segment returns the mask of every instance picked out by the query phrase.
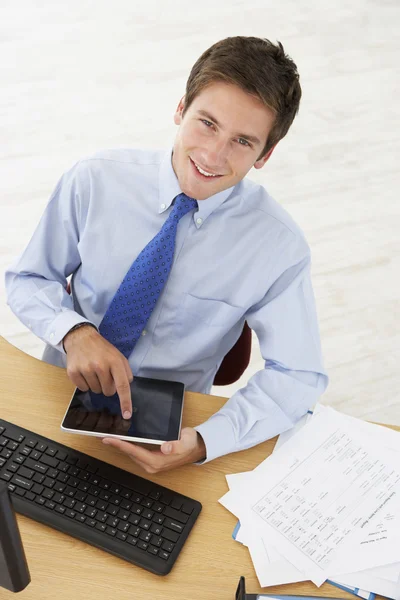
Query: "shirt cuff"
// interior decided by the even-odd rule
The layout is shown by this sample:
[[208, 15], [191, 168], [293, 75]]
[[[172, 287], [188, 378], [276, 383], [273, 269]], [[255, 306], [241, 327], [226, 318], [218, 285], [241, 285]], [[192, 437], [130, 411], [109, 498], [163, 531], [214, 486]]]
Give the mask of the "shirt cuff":
[[89, 323], [95, 327], [97, 331], [98, 327], [74, 311], [68, 310], [60, 313], [48, 328], [46, 332], [45, 341], [50, 345], [65, 355], [66, 354], [63, 347], [62, 341], [66, 334], [76, 325], [80, 323]]
[[232, 425], [228, 418], [225, 415], [216, 413], [212, 416], [204, 423], [193, 428], [203, 437], [206, 448], [206, 459], [198, 464], [203, 464], [228, 453], [234, 451], [236, 443], [234, 432]]

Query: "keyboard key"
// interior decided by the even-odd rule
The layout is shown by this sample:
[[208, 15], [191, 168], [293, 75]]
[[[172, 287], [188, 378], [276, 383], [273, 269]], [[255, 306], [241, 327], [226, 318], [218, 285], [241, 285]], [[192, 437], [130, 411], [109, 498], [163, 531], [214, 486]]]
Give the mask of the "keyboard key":
[[150, 528], [150, 531], [156, 535], [158, 536], [161, 535], [162, 530], [162, 526], [161, 525], [157, 525], [153, 523]]
[[103, 524], [105, 523], [99, 523], [99, 521], [96, 525], [96, 529], [100, 530], [98, 531], [103, 531], [103, 533], [106, 529], [106, 525]]
[[[13, 452], [12, 451], [5, 448], [3, 448], [3, 449], [1, 452], [1, 456], [6, 459], [8, 459], [12, 456]], [[22, 464], [23, 460], [19, 460], [20, 464]], [[22, 457], [22, 459], [26, 458], [24, 457]]]
[[157, 502], [153, 504], [152, 509], [154, 512], [161, 513], [164, 511], [165, 506]]
[[150, 554], [157, 555], [160, 549], [152, 545], [149, 545], [148, 549], [147, 550]]
[[67, 454], [63, 451], [58, 449], [56, 457], [61, 461], [65, 461]]
[[3, 435], [9, 439], [14, 441], [20, 443], [25, 439], [25, 436], [21, 434], [15, 433], [8, 429], [6, 433], [3, 433]]
[[109, 527], [116, 528], [119, 522], [119, 519], [111, 516], [107, 519], [106, 523]]
[[166, 527], [163, 531], [163, 537], [169, 541], [175, 543], [177, 542], [179, 538], [179, 534], [169, 529], [166, 529]]
[[160, 502], [164, 504], [169, 505], [173, 498], [173, 497], [172, 493], [168, 492], [163, 492], [160, 499]]
[[10, 483], [9, 483], [7, 487], [8, 490], [12, 493], [16, 491], [17, 489], [21, 489], [23, 488], [18, 488], [14, 485]]
[[186, 514], [190, 515], [193, 511], [193, 505], [187, 502], [185, 502], [181, 510]]
[[26, 492], [24, 489], [16, 487], [15, 489], [15, 493], [20, 496], [24, 496], [27, 493], [30, 493], [28, 492]]
[[29, 446], [29, 447], [34, 449], [36, 447], [37, 443], [35, 440], [31, 439], [27, 440], [26, 441], [26, 445]]
[[48, 469], [48, 467], [30, 458], [27, 458], [25, 462], [25, 466], [33, 470], [42, 474], [46, 474]]
[[13, 461], [21, 465], [24, 463], [25, 459], [25, 457], [21, 455], [20, 455], [16, 457], [13, 457]]
[[75, 497], [78, 501], [83, 502], [85, 500], [86, 496], [86, 494], [80, 491], [77, 491], [75, 495]]
[[130, 536], [128, 536], [127, 541], [130, 544], [135, 546], [136, 544], [137, 546], [137, 538]]
[[129, 512], [125, 510], [122, 510], [120, 509], [117, 514], [118, 518], [123, 519], [121, 520], [127, 521], [129, 517]]
[[86, 519], [87, 518], [83, 515], [78, 513], [75, 517], [75, 521], [76, 520], [79, 522], [84, 523]]
[[[43, 475], [39, 473], [35, 472], [34, 476], [33, 477], [33, 481], [39, 484], [43, 483], [44, 479], [45, 479], [45, 475]], [[20, 468], [22, 468], [21, 466]]]
[[121, 509], [124, 509], [128, 511], [130, 510], [132, 506], [132, 502], [126, 501], [128, 500], [123, 500], [121, 503]]
[[68, 497], [64, 500], [63, 505], [66, 507], [70, 509], [71, 509], [75, 506], [76, 502], [75, 500], [69, 497]]
[[74, 519], [77, 513], [74, 511], [70, 509], [66, 509], [65, 511], [65, 515], [72, 519], [73, 517]]
[[22, 454], [26, 456], [29, 456], [31, 454], [32, 450], [32, 449], [27, 446], [26, 446], [22, 448], [21, 453]]
[[151, 544], [153, 544], [155, 546], [159, 547], [161, 546], [163, 542], [163, 538], [162, 537], [158, 537], [154, 535], [152, 535], [151, 540]]
[[137, 547], [138, 547], [143, 550], [147, 550], [149, 544], [141, 540], [140, 539], [137, 543]]
[[154, 523], [162, 525], [166, 517], [164, 517], [160, 515], [155, 515], [152, 520], [153, 520]]
[[39, 496], [35, 498], [35, 501], [37, 504], [44, 505], [46, 501], [46, 499], [40, 496]]
[[141, 503], [143, 506], [147, 508], [151, 508], [153, 504], [153, 501], [151, 499], [145, 498], [144, 498]]
[[185, 526], [180, 523], [177, 522], [170, 519], [165, 519], [164, 523], [163, 525], [169, 529], [178, 533], [182, 533], [184, 527]]
[[57, 450], [54, 448], [50, 447], [44, 452], [48, 455], [52, 457], [53, 457], [57, 454]]
[[58, 505], [55, 510], [57, 511], [55, 512], [58, 512], [62, 514], [64, 514], [67, 509], [63, 506], [62, 505]]
[[169, 553], [165, 552], [164, 550], [160, 550], [158, 554], [159, 557], [165, 560], [167, 560], [169, 557], [170, 556]]
[[162, 547], [166, 552], [171, 553], [174, 547], [174, 544], [168, 541], [164, 540], [163, 544], [162, 542]]
[[151, 526], [151, 522], [147, 520], [142, 518], [140, 521], [139, 525], [145, 530], [149, 530]]
[[131, 526], [129, 529], [129, 534], [134, 537], [138, 537], [141, 531], [139, 527], [137, 527]]
[[52, 488], [56, 482], [55, 481], [55, 480], [48, 477], [46, 477], [43, 482], [43, 484], [45, 487]]
[[161, 494], [160, 492], [156, 490], [152, 490], [149, 494], [149, 498], [153, 499], [154, 500], [158, 500], [160, 498]]
[[139, 534], [139, 538], [144, 541], [147, 542], [149, 542], [152, 536], [153, 535], [149, 532], [147, 531], [143, 531]]
[[116, 529], [111, 527], [107, 527], [106, 529], [106, 533], [109, 535], [114, 536], [116, 535], [117, 531]]
[[123, 541], [127, 540], [127, 534], [120, 531], [118, 531], [116, 537], [121, 540]]
[[27, 479], [25, 479], [18, 474], [14, 474], [14, 475], [11, 480], [11, 483], [26, 490], [30, 490], [35, 484], [31, 481]]
[[45, 506], [50, 509], [54, 509], [56, 506], [57, 505], [53, 502], [49, 500], [46, 503], [45, 501]]
[[92, 519], [86, 519], [86, 520], [85, 524], [91, 527], [95, 527], [96, 525], [96, 521]]
[[[18, 471], [21, 468], [18, 464], [12, 463], [7, 466], [7, 470], [14, 473]], [[1, 460], [0, 462], [0, 468], [2, 465]], [[3, 464], [6, 462], [5, 459]]]
[[91, 518], [94, 518], [96, 516], [97, 512], [96, 508], [88, 507], [85, 512], [85, 516], [86, 515]]
[[141, 519], [140, 516], [139, 516], [132, 514], [131, 514], [128, 519], [129, 523], [130, 523], [135, 526], [137, 526], [139, 523]]
[[163, 514], [167, 517], [169, 517], [174, 520], [176, 520], [184, 524], [186, 524], [189, 518], [187, 515], [175, 510], [168, 506], [169, 507], [166, 507]]
[[37, 445], [37, 450], [41, 452], [44, 452], [47, 448], [47, 444], [46, 444], [43, 442], [39, 442]]
[[182, 499], [178, 498], [174, 498], [170, 505], [171, 507], [172, 508], [178, 510], [178, 511], [181, 510], [183, 503]]
[[50, 500], [53, 498], [54, 494], [54, 492], [48, 489], [45, 489], [43, 492], [42, 496]]
[[32, 479], [35, 473], [35, 472], [23, 466], [19, 466], [21, 467], [18, 467], [18, 474], [26, 479]]
[[42, 453], [36, 450], [32, 452], [30, 456], [31, 459], [37, 460], [39, 461], [42, 456]]
[[6, 471], [0, 475], [0, 479], [1, 479], [7, 482], [11, 480], [13, 474]]
[[44, 454], [40, 460], [41, 463], [43, 463], [48, 466], [55, 468], [57, 467], [60, 461], [55, 458], [52, 457], [47, 455], [48, 454]]
[[35, 498], [35, 494], [29, 491], [25, 493], [25, 498], [26, 498], [31, 501], [33, 501]]
[[142, 516], [145, 519], [151, 520], [154, 515], [154, 512], [150, 510], [145, 509], [142, 513], [141, 517]]
[[129, 529], [131, 526], [128, 522], [120, 521], [118, 524], [117, 529], [121, 531], [126, 533]]

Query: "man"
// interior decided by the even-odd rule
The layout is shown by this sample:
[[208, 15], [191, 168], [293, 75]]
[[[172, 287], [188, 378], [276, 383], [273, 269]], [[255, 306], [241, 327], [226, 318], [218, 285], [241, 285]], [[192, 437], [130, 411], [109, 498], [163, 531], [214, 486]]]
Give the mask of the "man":
[[[279, 140], [285, 136], [298, 110], [301, 94], [297, 68], [281, 47], [261, 38], [239, 36], [224, 39], [205, 51], [192, 68], [184, 97], [180, 100], [174, 118], [178, 130], [172, 151], [107, 150], [79, 161], [61, 177], [28, 247], [5, 275], [9, 305], [22, 322], [48, 344], [42, 359], [66, 368], [70, 378], [77, 387], [110, 396], [118, 391], [123, 416], [129, 419], [131, 407], [129, 383], [134, 375], [182, 381], [188, 390], [209, 393], [220, 363], [239, 337], [245, 320], [258, 336], [266, 368], [252, 376], [247, 385], [232, 396], [221, 410], [196, 428], [183, 428], [181, 438], [153, 452], [121, 440], [102, 440], [124, 452], [149, 473], [165, 470], [190, 462], [205, 461], [252, 446], [292, 427], [309, 409], [325, 389], [328, 381], [322, 363], [317, 319], [310, 277], [310, 250], [300, 229], [264, 188], [244, 178], [252, 167], [263, 168]], [[72, 275], [72, 295], [67, 294], [67, 277]]]

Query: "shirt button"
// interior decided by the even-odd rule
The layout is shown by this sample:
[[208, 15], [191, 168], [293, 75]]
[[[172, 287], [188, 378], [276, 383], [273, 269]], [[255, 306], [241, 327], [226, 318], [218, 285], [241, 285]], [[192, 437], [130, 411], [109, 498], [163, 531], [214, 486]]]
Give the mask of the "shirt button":
[[49, 335], [50, 339], [52, 339], [54, 338], [54, 332], [50, 333], [50, 337]]
[[165, 204], [161, 204], [161, 209], [165, 209], [166, 207], [166, 205]]
[[141, 335], [144, 336], [148, 333], [147, 332], [146, 330], [143, 330]]
[[28, 326], [31, 330], [32, 327], [32, 324], [30, 323], [29, 322]]
[[196, 221], [196, 223], [200, 225], [200, 223], [201, 225], [203, 221], [202, 218], [197, 218]]

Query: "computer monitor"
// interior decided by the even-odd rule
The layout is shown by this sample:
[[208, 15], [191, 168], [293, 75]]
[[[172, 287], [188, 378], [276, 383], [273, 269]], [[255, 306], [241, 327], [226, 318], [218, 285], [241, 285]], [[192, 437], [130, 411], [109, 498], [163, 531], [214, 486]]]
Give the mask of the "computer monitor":
[[21, 591], [28, 585], [31, 579], [20, 534], [15, 514], [10, 498], [7, 485], [0, 481], [0, 586], [10, 591], [15, 592]]

